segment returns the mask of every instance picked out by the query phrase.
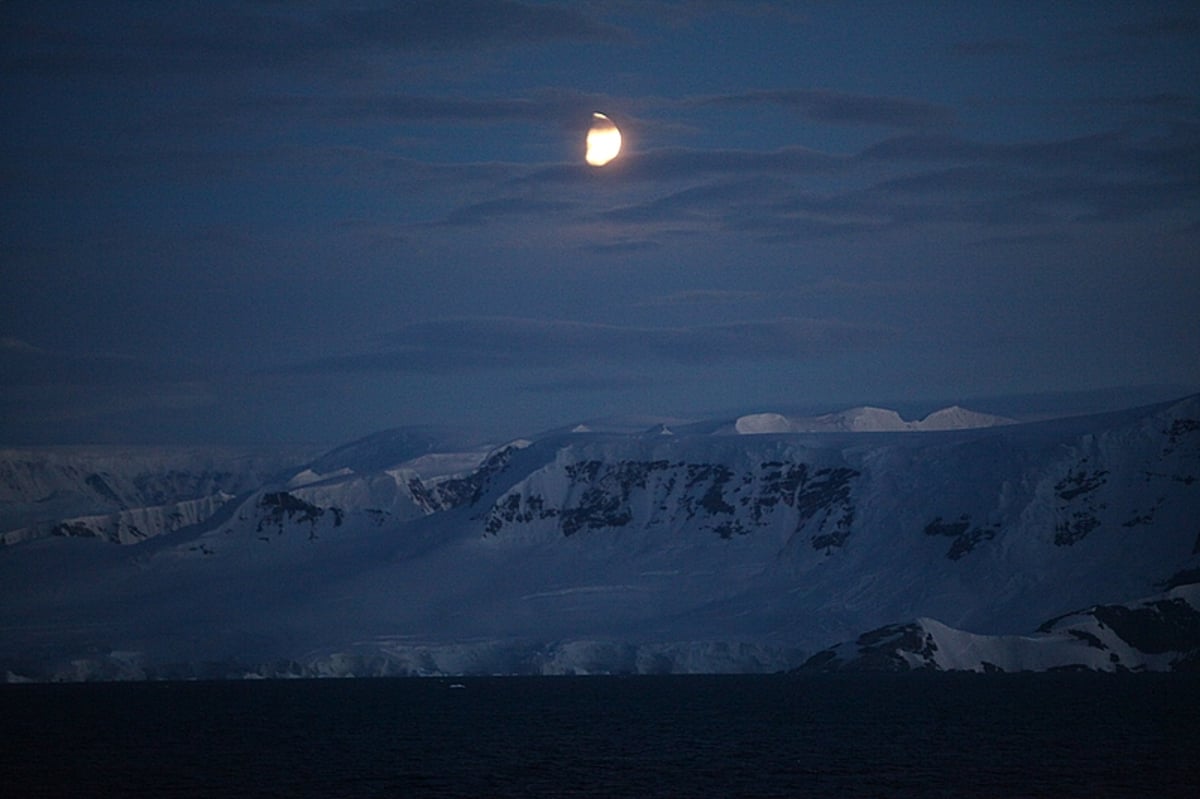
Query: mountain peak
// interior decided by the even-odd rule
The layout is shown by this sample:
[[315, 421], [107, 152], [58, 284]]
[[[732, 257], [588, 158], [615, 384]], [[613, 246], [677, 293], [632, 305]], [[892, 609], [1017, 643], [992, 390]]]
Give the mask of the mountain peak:
[[973, 411], [957, 405], [953, 405], [930, 413], [918, 423], [921, 429], [928, 430], [939, 430], [989, 427], [1016, 423], [1015, 420], [1005, 417]]
[[974, 411], [955, 405], [932, 412], [921, 420], [907, 421], [895, 410], [871, 406], [861, 406], [813, 417], [791, 417], [771, 412], [745, 415], [734, 421], [734, 431], [741, 434], [846, 432], [918, 432], [982, 428], [1015, 423], [1012, 419]]
[[67, 469], [24, 459], [0, 460], [0, 485], [38, 514], [51, 505], [69, 513], [6, 534], [0, 553], [0, 606], [21, 621], [0, 638], [0, 675], [45, 680], [241, 676], [782, 671], [801, 666], [1011, 670], [1061, 668], [1160, 670], [1194, 668], [1200, 657], [1200, 550], [1194, 523], [1200, 512], [1200, 396], [1166, 405], [991, 430], [985, 427], [932, 435], [855, 436], [855, 429], [916, 430], [981, 422], [980, 416], [953, 406], [913, 423], [888, 409], [865, 407], [809, 419], [766, 413], [739, 419], [741, 431], [784, 431], [820, 424], [840, 435], [732, 436], [729, 421], [673, 424], [676, 436], [647, 435], [648, 423], [624, 433], [540, 436], [485, 452], [427, 452], [379, 471], [370, 467], [409, 455], [413, 442], [401, 433], [367, 441], [328, 459], [339, 475], [291, 470], [292, 484], [271, 464], [234, 475], [216, 461], [165, 461], [149, 476], [136, 464], [72, 461]]

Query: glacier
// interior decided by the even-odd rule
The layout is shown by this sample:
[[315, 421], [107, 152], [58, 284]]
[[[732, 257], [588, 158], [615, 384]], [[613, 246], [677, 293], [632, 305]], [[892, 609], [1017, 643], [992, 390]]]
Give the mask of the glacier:
[[[913, 424], [880, 409], [855, 409], [819, 422], [773, 414], [643, 426], [580, 424], [496, 446], [448, 446], [400, 431], [384, 432], [315, 457], [261, 463], [225, 485], [175, 469], [175, 483], [202, 491], [120, 493], [104, 513], [74, 514], [83, 504], [59, 503], [63, 516], [11, 527], [44, 533], [8, 535], [0, 552], [0, 673], [10, 680], [62, 680], [417, 675], [772, 672], [797, 669], [1042, 670], [1056, 668], [1135, 670], [1196, 669], [1200, 615], [1200, 396], [1149, 407], [1028, 423], [951, 408]], [[97, 497], [87, 470], [59, 468], [53, 492], [43, 485], [22, 496]], [[38, 473], [36, 458], [25, 452], [21, 472]], [[1161, 637], [1138, 635], [1140, 627], [1168, 630]], [[232, 473], [209, 464], [198, 472]], [[16, 502], [5, 518], [20, 521]]]

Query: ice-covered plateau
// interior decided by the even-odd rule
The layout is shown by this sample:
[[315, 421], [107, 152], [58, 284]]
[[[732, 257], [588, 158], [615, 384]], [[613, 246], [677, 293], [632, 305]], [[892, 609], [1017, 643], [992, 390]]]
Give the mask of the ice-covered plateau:
[[220, 488], [221, 503], [157, 528], [145, 506], [113, 509], [157, 531], [150, 536], [98, 534], [100, 522], [55, 528], [54, 535], [13, 537], [0, 552], [0, 606], [4, 615], [0, 670], [10, 680], [489, 674], [754, 672], [800, 669], [1043, 670], [1195, 670], [1200, 663], [1200, 396], [1171, 403], [1101, 415], [1022, 424], [952, 408], [911, 424], [890, 411], [858, 408], [820, 426], [775, 414], [620, 433], [580, 425], [489, 450], [438, 450], [384, 433], [268, 476], [251, 488]]

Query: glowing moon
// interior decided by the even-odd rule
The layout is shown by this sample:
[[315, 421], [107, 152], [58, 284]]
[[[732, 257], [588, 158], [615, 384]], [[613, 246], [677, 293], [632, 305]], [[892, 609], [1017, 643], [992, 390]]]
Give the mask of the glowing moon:
[[594, 113], [592, 123], [586, 138], [586, 154], [585, 158], [588, 164], [594, 166], [602, 166], [613, 160], [620, 152], [622, 139], [619, 129], [608, 117], [600, 113]]

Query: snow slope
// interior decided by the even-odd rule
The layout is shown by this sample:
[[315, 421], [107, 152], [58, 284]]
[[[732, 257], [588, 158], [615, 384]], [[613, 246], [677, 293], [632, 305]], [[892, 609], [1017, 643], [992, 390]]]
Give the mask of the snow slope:
[[[1189, 661], [1184, 649], [1138, 655], [1075, 618], [1043, 635], [1094, 634], [1108, 649], [1075, 646], [1064, 655], [1028, 655], [1020, 642], [1046, 621], [1081, 608], [1127, 606], [1168, 590], [1194, 608], [1190, 583], [1200, 582], [1200, 397], [1094, 417], [934, 431], [727, 434], [720, 424], [688, 424], [636, 432], [556, 432], [482, 453], [384, 452], [369, 446], [317, 461], [238, 497], [204, 522], [123, 548], [81, 538], [39, 539], [0, 551], [0, 671], [15, 678], [58, 679], [320, 675], [772, 671], [796, 668], [830, 646], [885, 628], [938, 642], [937, 668], [1109, 667], [1114, 652], [1126, 668], [1170, 668]], [[971, 636], [1006, 641], [999, 653]], [[845, 646], [832, 659], [852, 660]]]
[[1004, 417], [976, 412], [955, 405], [935, 411], [920, 420], [905, 420], [894, 410], [866, 406], [813, 417], [791, 417], [776, 413], [763, 413], [741, 416], [734, 423], [734, 430], [739, 434], [754, 434], [800, 432], [900, 432], [904, 431], [923, 432], [947, 430], [960, 430], [1014, 424], [1015, 420]]
[[236, 494], [252, 491], [312, 458], [317, 453], [306, 447], [240, 448], [224, 447], [147, 447], [94, 446], [10, 449], [0, 451], [0, 544], [14, 544], [51, 535], [95, 536], [125, 545], [203, 521]]
[[1086, 669], [1098, 671], [1200, 671], [1200, 584], [1193, 583], [1132, 603], [1093, 606], [1046, 622], [1030, 635], [981, 635], [954, 629], [933, 619], [921, 618], [906, 624], [890, 625], [861, 634], [853, 643], [843, 643], [812, 656], [800, 670], [825, 671], [903, 671], [914, 670], [1002, 672]]

